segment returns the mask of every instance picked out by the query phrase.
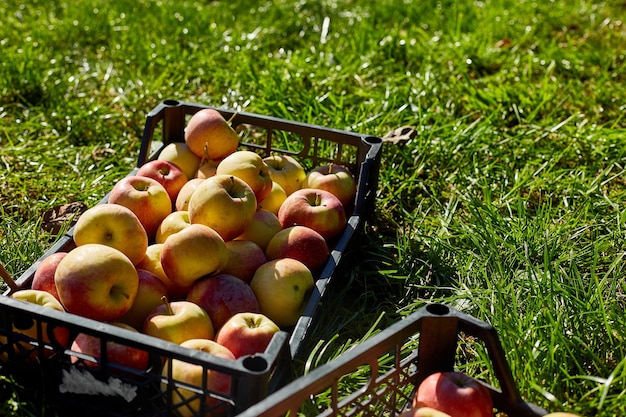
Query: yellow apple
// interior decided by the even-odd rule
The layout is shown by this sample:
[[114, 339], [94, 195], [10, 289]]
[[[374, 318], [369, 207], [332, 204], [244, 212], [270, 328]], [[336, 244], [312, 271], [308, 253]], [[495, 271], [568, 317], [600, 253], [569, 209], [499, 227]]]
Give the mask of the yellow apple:
[[272, 180], [269, 174], [268, 166], [258, 154], [252, 151], [245, 150], [241, 150], [233, 153], [222, 160], [217, 167], [216, 175], [233, 175], [241, 179], [252, 188], [256, 198], [257, 204], [263, 201], [270, 193], [272, 186]]
[[207, 159], [218, 160], [223, 158], [236, 151], [239, 144], [239, 136], [228, 121], [224, 119], [221, 113], [213, 109], [201, 109], [192, 116], [187, 124], [185, 131], [185, 141], [192, 152], [199, 157]]
[[214, 328], [210, 318], [206, 311], [196, 304], [188, 301], [182, 300], [169, 302], [163, 299], [163, 302], [152, 310], [145, 319], [142, 330], [145, 334], [178, 344], [190, 339], [213, 339], [215, 335]]
[[228, 250], [223, 239], [216, 231], [209, 227], [201, 224], [192, 224], [182, 230], [169, 236], [163, 244], [160, 260], [165, 274], [178, 286], [183, 288], [192, 286], [196, 280], [206, 275], [214, 275], [220, 272], [228, 262]]
[[97, 205], [85, 211], [79, 218], [74, 227], [73, 240], [78, 247], [88, 243], [97, 243], [106, 245], [117, 249], [126, 255], [135, 266], [144, 257], [148, 244], [148, 236], [138, 217], [128, 208], [122, 205], [105, 203]]
[[216, 175], [203, 181], [193, 193], [188, 205], [189, 218], [192, 224], [202, 224], [210, 227], [219, 233], [225, 241], [231, 240], [240, 235], [254, 217], [257, 207], [256, 199], [253, 191], [244, 181], [233, 175]]
[[314, 281], [311, 271], [300, 261], [289, 258], [283, 258], [268, 262], [257, 269], [251, 281], [250, 285], [258, 300], [261, 312], [281, 327], [294, 326], [302, 314], [314, 285]]
[[159, 154], [158, 159], [168, 161], [178, 166], [186, 176], [188, 180], [194, 178], [200, 164], [201, 158], [190, 150], [189, 146], [184, 142], [172, 142], [163, 147], [163, 148]]
[[269, 170], [269, 174], [273, 182], [279, 183], [286, 193], [288, 195], [301, 188], [306, 177], [306, 173], [304, 169], [296, 159], [289, 155], [273, 155], [263, 159], [268, 166]]
[[280, 207], [287, 197], [287, 195], [285, 191], [280, 184], [272, 181], [272, 188], [268, 196], [260, 203], [258, 203], [258, 208], [267, 210], [275, 214], [277, 214], [280, 208]]
[[189, 218], [188, 212], [185, 210], [179, 210], [171, 212], [162, 222], [157, 230], [155, 238], [155, 243], [164, 243], [168, 236], [178, 232], [191, 225]]
[[188, 207], [188, 203], [191, 196], [197, 187], [204, 180], [201, 178], [193, 178], [186, 183], [181, 189], [179, 193], [175, 202], [175, 210], [180, 211], [186, 211]]
[[239, 235], [235, 240], [249, 240], [254, 242], [262, 248], [264, 251], [272, 237], [283, 228], [277, 216], [273, 213], [267, 210], [262, 209], [258, 209], [253, 218], [241, 235]]

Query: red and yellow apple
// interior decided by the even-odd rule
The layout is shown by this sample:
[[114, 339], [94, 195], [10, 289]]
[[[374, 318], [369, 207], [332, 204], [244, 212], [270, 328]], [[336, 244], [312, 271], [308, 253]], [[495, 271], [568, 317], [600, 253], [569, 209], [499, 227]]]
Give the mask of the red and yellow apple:
[[185, 131], [185, 141], [191, 151], [200, 158], [215, 160], [220, 160], [236, 151], [239, 144], [239, 136], [228, 121], [223, 117], [221, 113], [213, 109], [201, 109], [192, 116], [187, 124]]
[[287, 195], [285, 191], [280, 184], [272, 181], [272, 187], [269, 194], [262, 202], [258, 203], [258, 208], [267, 210], [275, 214], [277, 214], [280, 208], [280, 207], [287, 197]]
[[274, 235], [267, 246], [265, 252], [267, 259], [272, 260], [282, 258], [292, 258], [302, 262], [315, 274], [320, 272], [327, 261], [330, 254], [329, 248], [327, 243], [323, 236], [309, 227], [296, 225], [283, 229]]
[[190, 339], [214, 339], [215, 333], [213, 324], [207, 312], [198, 305], [194, 303], [183, 300], [169, 302], [164, 299], [163, 302], [152, 310], [145, 319], [142, 328], [143, 333], [155, 337], [178, 344]]
[[31, 289], [36, 290], [43, 290], [53, 295], [57, 300], [59, 299], [58, 294], [54, 280], [54, 274], [59, 263], [67, 254], [67, 252], [56, 252], [43, 259], [35, 271], [31, 285]]
[[202, 158], [192, 152], [188, 145], [184, 142], [172, 142], [163, 147], [157, 159], [169, 161], [180, 168], [189, 180], [195, 177]]
[[172, 209], [172, 202], [165, 188], [157, 181], [151, 178], [135, 175], [131, 175], [123, 178], [114, 185], [109, 195], [108, 202], [114, 204], [118, 204], [129, 208], [139, 219], [147, 233], [149, 241], [153, 240], [155, 236], [157, 228], [165, 217], [171, 213]]
[[178, 288], [174, 283], [167, 275], [163, 269], [160, 258], [163, 246], [163, 243], [154, 243], [149, 245], [146, 251], [146, 254], [140, 263], [136, 265], [137, 269], [146, 270], [158, 277], [165, 285], [171, 298], [178, 298], [178, 294], [177, 292]]
[[143, 258], [148, 246], [148, 236], [141, 222], [132, 210], [122, 205], [105, 203], [94, 206], [85, 211], [79, 218], [74, 227], [73, 238], [76, 245], [80, 246], [90, 243], [103, 244], [117, 249], [126, 255], [135, 266]]
[[168, 290], [164, 282], [151, 272], [141, 269], [137, 270], [139, 281], [138, 290], [134, 302], [131, 307], [118, 321], [127, 324], [140, 331], [141, 331], [146, 318], [156, 307], [162, 304], [163, 297], [168, 297]]
[[301, 188], [307, 174], [301, 164], [293, 157], [289, 155], [281, 154], [283, 155], [274, 155], [264, 158], [263, 161], [267, 164], [272, 181], [277, 183], [283, 188], [287, 195], [289, 195]]
[[196, 173], [196, 178], [201, 179], [205, 179], [216, 175], [217, 167], [222, 160], [203, 159]]
[[85, 317], [102, 321], [113, 321], [119, 319], [131, 308], [137, 293], [139, 280], [137, 270], [128, 257], [118, 250], [106, 245], [93, 243], [79, 246], [70, 251], [60, 262], [55, 271], [55, 282], [61, 303], [67, 311]]
[[260, 312], [268, 317], [282, 328], [295, 325], [304, 310], [314, 285], [314, 281], [311, 271], [300, 261], [288, 257], [267, 262], [258, 268], [250, 283], [252, 289], [259, 303]]
[[267, 210], [262, 209], [258, 209], [255, 213], [253, 218], [242, 233], [234, 239], [239, 240], [249, 240], [254, 242], [264, 251], [272, 237], [283, 228], [277, 216], [273, 213]]
[[239, 150], [224, 158], [217, 167], [216, 171], [216, 175], [233, 175], [243, 180], [254, 192], [257, 204], [263, 201], [270, 193], [272, 186], [272, 180], [270, 177], [268, 167], [261, 156], [253, 151], [245, 150]]
[[[203, 387], [208, 390], [226, 395], [230, 394], [232, 376], [213, 369], [204, 370], [202, 366], [181, 360], [174, 359], [170, 365], [167, 361], [163, 368], [162, 374], [166, 381], [181, 382], [199, 387]], [[228, 411], [228, 404], [210, 396], [199, 396], [194, 392], [180, 386], [168, 387], [166, 382], [162, 382], [161, 391], [170, 396], [169, 400], [175, 409], [176, 414], [182, 417], [188, 417], [197, 416], [203, 405], [201, 401], [204, 399], [204, 416], [213, 417], [226, 416]], [[222, 359], [229, 360], [235, 360], [234, 355], [225, 347], [211, 340], [201, 339], [192, 339], [181, 343], [181, 347], [203, 351]]]
[[217, 333], [215, 340], [217, 343], [228, 348], [233, 354], [237, 358], [247, 355], [251, 355], [265, 352], [266, 349], [273, 337], [280, 329], [274, 322], [264, 315], [259, 313], [243, 312], [234, 315], [224, 323]]
[[259, 313], [259, 304], [254, 293], [248, 284], [239, 278], [226, 274], [220, 274], [203, 278], [197, 281], [190, 290], [187, 295], [186, 300], [195, 303], [204, 309], [210, 317], [215, 329], [219, 330], [228, 319], [237, 313], [244, 312]]
[[195, 281], [204, 276], [218, 274], [227, 265], [229, 253], [224, 241], [220, 235], [213, 229], [202, 224], [192, 224], [176, 233], [171, 235], [164, 241], [160, 259], [162, 267], [167, 277], [179, 287], [186, 288], [191, 287]]
[[340, 200], [345, 209], [351, 208], [354, 204], [354, 200], [356, 195], [357, 187], [356, 181], [349, 169], [342, 165], [330, 163], [318, 167], [309, 172], [302, 184], [302, 188], [311, 188], [324, 190], [330, 192]]
[[256, 198], [253, 191], [244, 181], [233, 175], [216, 175], [207, 179], [196, 188], [189, 201], [188, 208], [189, 217], [191, 223], [203, 224], [212, 228], [226, 241], [233, 239], [241, 234], [252, 220], [257, 208]]
[[228, 262], [220, 273], [232, 275], [248, 283], [252, 278], [257, 268], [268, 261], [263, 250], [254, 242], [247, 240], [232, 240], [225, 243], [229, 253]]
[[184, 172], [175, 164], [166, 160], [157, 159], [155, 160], [149, 161], [140, 167], [136, 173], [136, 175], [154, 179], [163, 185], [169, 196], [172, 203], [174, 203], [181, 188], [185, 185], [188, 180], [188, 178]]
[[193, 178], [186, 183], [181, 189], [179, 193], [175, 202], [175, 210], [180, 211], [186, 211], [188, 207], [189, 200], [191, 196], [199, 184], [204, 180], [200, 178]]
[[178, 232], [191, 225], [189, 218], [188, 212], [185, 210], [176, 210], [169, 214], [161, 223], [158, 228], [156, 232], [155, 239], [155, 243], [164, 243], [167, 238], [171, 235]]
[[278, 217], [283, 229], [296, 225], [300, 225], [308, 227], [320, 233], [327, 241], [337, 236], [345, 229], [347, 222], [346, 214], [342, 205], [338, 198], [328, 191], [309, 188], [303, 188], [293, 193], [283, 202], [278, 213]]

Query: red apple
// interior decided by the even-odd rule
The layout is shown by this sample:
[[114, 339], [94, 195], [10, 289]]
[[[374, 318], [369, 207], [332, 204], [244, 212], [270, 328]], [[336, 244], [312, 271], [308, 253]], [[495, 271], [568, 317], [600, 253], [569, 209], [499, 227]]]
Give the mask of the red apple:
[[335, 195], [342, 203], [345, 210], [353, 206], [357, 188], [356, 181], [349, 169], [344, 166], [332, 163], [330, 163], [316, 168], [309, 172], [302, 184], [302, 188], [313, 188], [328, 191]]
[[259, 305], [254, 293], [248, 284], [242, 280], [234, 276], [226, 274], [218, 274], [218, 275], [202, 278], [195, 283], [188, 293], [186, 300], [195, 303], [204, 309], [209, 315], [216, 330], [219, 330], [224, 323], [231, 317], [237, 313], [244, 312], [259, 313]]
[[252, 189], [243, 180], [231, 175], [216, 175], [203, 181], [196, 189], [189, 200], [188, 209], [190, 222], [203, 224], [212, 228], [220, 234], [225, 241], [233, 239], [241, 234], [252, 220], [257, 209], [256, 198]]
[[[109, 340], [106, 343], [107, 362], [124, 367], [141, 371], [145, 371], [148, 368], [150, 356], [148, 351], [136, 348]], [[101, 358], [101, 346], [102, 340], [98, 337], [84, 333], [79, 333], [74, 340], [71, 346], [71, 350], [75, 352], [91, 356], [97, 360]], [[112, 321], [112, 325], [122, 328], [131, 332], [137, 332], [136, 329], [126, 324]], [[99, 364], [90, 360], [83, 360], [82, 363], [89, 368], [98, 368]], [[76, 356], [71, 356], [71, 362], [76, 363], [81, 360]]]
[[198, 305], [194, 303], [182, 300], [169, 302], [164, 299], [162, 304], [154, 308], [146, 318], [142, 328], [143, 333], [178, 344], [190, 339], [213, 339], [215, 335], [214, 327], [212, 322], [206, 311]]
[[215, 341], [219, 344], [228, 348], [233, 354], [237, 358], [247, 355], [251, 355], [265, 352], [272, 338], [280, 329], [275, 323], [263, 314], [257, 313], [244, 312], [235, 314], [228, 320], [224, 324], [217, 333]]
[[493, 404], [489, 390], [478, 381], [463, 373], [455, 371], [433, 373], [425, 378], [419, 386], [414, 398], [414, 405], [418, 404], [436, 409], [456, 417], [493, 417]]
[[67, 252], [56, 252], [43, 259], [35, 271], [31, 285], [31, 289], [45, 291], [53, 295], [58, 301], [59, 297], [54, 280], [54, 274], [59, 263], [67, 254]]
[[247, 240], [233, 240], [225, 243], [229, 253], [227, 265], [222, 269], [221, 273], [235, 276], [241, 279], [247, 283], [249, 283], [257, 268], [264, 264], [267, 260], [264, 251], [254, 242]]
[[60, 262], [55, 272], [55, 282], [61, 303], [67, 311], [85, 317], [102, 321], [114, 321], [123, 316], [131, 307], [135, 299], [138, 288], [138, 274], [135, 267], [126, 255], [114, 248], [100, 244], [86, 244], [77, 247], [70, 251]]
[[185, 141], [191, 151], [199, 157], [204, 159], [217, 160], [222, 159], [236, 151], [239, 144], [239, 136], [228, 121], [217, 110], [211, 109], [201, 109], [192, 116], [187, 124], [185, 131]]
[[243, 180], [254, 192], [257, 204], [263, 201], [270, 193], [272, 186], [272, 180], [270, 177], [268, 167], [261, 156], [253, 151], [243, 150], [239, 150], [224, 158], [217, 167], [216, 171], [216, 175], [233, 175]]
[[327, 243], [323, 236], [309, 227], [296, 225], [282, 230], [275, 234], [267, 246], [265, 253], [268, 260], [272, 260], [282, 258], [290, 258], [299, 260], [303, 263], [315, 274], [319, 273], [327, 261], [330, 254], [329, 248]]
[[283, 228], [287, 228], [295, 225], [300, 225], [308, 227], [318, 232], [327, 240], [329, 240], [337, 236], [345, 229], [347, 222], [346, 214], [342, 205], [338, 198], [328, 191], [306, 188], [297, 191], [288, 196], [281, 206], [278, 213], [278, 217]]
[[[203, 387], [203, 381], [207, 381], [204, 386], [208, 390], [226, 395], [230, 394], [231, 388], [231, 376], [213, 369], [209, 369], [205, 372], [203, 367], [185, 361], [173, 359], [171, 365], [166, 362], [161, 373], [166, 381], [169, 377], [175, 382], [182, 382], [199, 387]], [[210, 417], [226, 416], [228, 409], [228, 405], [216, 398], [209, 396], [199, 397], [197, 393], [183, 387], [168, 387], [164, 381], [161, 386], [161, 390], [165, 394], [171, 395], [170, 400], [176, 412], [180, 417], [188, 417], [197, 416], [201, 409], [203, 397], [205, 402], [205, 416]], [[235, 360], [234, 355], [225, 347], [211, 340], [201, 339], [193, 339], [181, 343], [182, 347], [203, 351], [222, 359]]]
[[114, 185], [108, 199], [108, 203], [119, 204], [128, 208], [137, 216], [144, 227], [150, 242], [154, 239], [158, 227], [164, 218], [172, 212], [172, 202], [165, 188], [157, 181], [151, 178], [134, 175], [125, 177]]
[[158, 306], [162, 304], [162, 298], [168, 296], [168, 291], [164, 282], [151, 272], [141, 269], [137, 270], [139, 281], [138, 290], [134, 302], [129, 311], [117, 321], [129, 325], [138, 330], [142, 330], [143, 323], [148, 315]]
[[140, 167], [136, 173], [136, 175], [154, 179], [164, 186], [172, 203], [175, 202], [179, 192], [183, 186], [187, 183], [188, 179], [185, 173], [175, 164], [166, 160], [157, 159], [155, 160], [149, 161]]

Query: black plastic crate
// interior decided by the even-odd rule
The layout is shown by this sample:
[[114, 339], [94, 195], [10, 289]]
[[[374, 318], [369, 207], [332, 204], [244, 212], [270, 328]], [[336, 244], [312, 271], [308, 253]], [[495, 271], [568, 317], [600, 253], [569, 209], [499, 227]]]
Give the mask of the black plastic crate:
[[[430, 304], [370, 338], [326, 364], [322, 365], [278, 390], [236, 417], [275, 417], [288, 415], [292, 417], [301, 415], [312, 416], [394, 416], [410, 408], [416, 387], [429, 375], [441, 371], [453, 371], [457, 362], [457, 352], [460, 336], [471, 337], [484, 344], [500, 389], [481, 381], [490, 390], [495, 409], [511, 417], [543, 417], [547, 412], [539, 407], [522, 399], [506, 359], [496, 331], [493, 326], [441, 304]], [[341, 385], [342, 379], [358, 371], [363, 372], [363, 366], [369, 371], [369, 377], [358, 388], [348, 392]], [[328, 407], [318, 405], [314, 399], [322, 392], [333, 399]]]
[[[286, 382], [291, 372], [293, 359], [297, 357], [315, 319], [316, 312], [348, 245], [357, 239], [365, 221], [373, 213], [381, 154], [382, 142], [380, 138], [281, 119], [174, 100], [166, 100], [155, 107], [147, 116], [136, 168], [128, 174], [132, 176], [141, 165], [157, 157], [160, 150], [170, 142], [184, 141], [184, 129], [190, 117], [202, 108], [215, 108], [240, 132], [240, 148], [253, 150], [264, 156], [275, 154], [288, 154], [299, 160], [306, 170], [329, 161], [347, 166], [357, 177], [357, 196], [345, 230], [336, 240], [331, 248], [331, 254], [321, 273], [316, 278], [315, 286], [303, 314], [294, 327], [277, 333], [265, 353], [238, 359], [234, 363], [145, 335], [130, 332], [108, 324], [18, 301], [8, 297], [10, 290], [0, 297], [0, 373], [13, 375], [32, 392], [45, 392], [45, 397], [61, 408], [65, 405], [71, 410], [85, 410], [96, 415], [164, 416], [173, 414], [172, 406], [159, 388], [165, 383], [170, 389], [181, 382], [161, 378], [159, 366], [163, 358], [183, 360], [230, 375], [232, 379], [231, 393], [222, 395], [197, 388], [198, 397], [214, 396], [229, 404], [228, 415], [234, 415], [260, 400]], [[104, 357], [95, 371], [71, 363], [72, 352], [53, 343], [44, 342], [43, 331], [46, 327], [49, 333], [54, 326], [67, 327], [72, 335], [87, 333], [99, 337], [103, 346], [108, 340], [150, 351], [152, 367], [145, 372], [117, 368]], [[36, 270], [43, 259], [54, 253], [74, 249], [73, 229], [71, 229], [17, 279], [19, 289], [29, 288]], [[25, 340], [20, 334], [12, 331], [13, 326], [31, 322], [39, 329], [38, 338]], [[108, 194], [100, 202], [107, 203]]]

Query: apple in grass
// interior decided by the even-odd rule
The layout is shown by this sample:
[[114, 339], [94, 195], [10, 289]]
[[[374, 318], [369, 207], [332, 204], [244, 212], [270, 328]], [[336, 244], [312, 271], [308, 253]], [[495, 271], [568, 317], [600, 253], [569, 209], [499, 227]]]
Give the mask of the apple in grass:
[[195, 303], [204, 309], [209, 315], [216, 330], [219, 330], [228, 319], [234, 315], [241, 312], [259, 312], [259, 304], [255, 294], [248, 284], [239, 278], [224, 273], [213, 276], [205, 277], [197, 281], [189, 291], [186, 298], [187, 301]]
[[489, 390], [478, 381], [463, 373], [457, 371], [435, 372], [426, 377], [419, 385], [413, 400], [413, 405], [431, 407], [456, 417], [493, 417], [493, 404]]
[[275, 234], [282, 230], [282, 226], [276, 214], [264, 209], [257, 209], [253, 218], [242, 233], [242, 234], [235, 238], [237, 240], [249, 240], [258, 244], [264, 251], [269, 242]]
[[[125, 344], [107, 340], [106, 343], [106, 356], [108, 363], [140, 371], [145, 371], [149, 367], [150, 355], [148, 351], [133, 347]], [[84, 333], [79, 333], [72, 342], [71, 349], [73, 352], [85, 354], [90, 356], [97, 360], [101, 358], [102, 339], [99, 337]], [[77, 356], [71, 355], [71, 363], [80, 363], [89, 368], [98, 368], [102, 364], [86, 359], [82, 360]], [[111, 322], [112, 325], [137, 334], [138, 330], [127, 324], [119, 322]]]
[[55, 282], [61, 303], [68, 312], [96, 320], [105, 321], [114, 321], [123, 316], [131, 307], [137, 294], [139, 282], [137, 270], [128, 257], [118, 250], [106, 245], [93, 243], [79, 246], [70, 251], [60, 262], [55, 272]]
[[234, 314], [220, 329], [216, 336], [215, 341], [219, 344], [228, 348], [233, 354], [237, 358], [247, 355], [251, 355], [264, 352], [273, 337], [280, 329], [274, 322], [264, 315], [259, 313], [245, 312]]
[[332, 239], [340, 234], [345, 229], [347, 222], [346, 214], [342, 204], [337, 197], [328, 191], [309, 188], [305, 188], [292, 193], [283, 203], [278, 213], [278, 217], [283, 228], [299, 225], [306, 226], [320, 233], [327, 241]]
[[183, 288], [190, 288], [195, 281], [204, 276], [217, 274], [227, 265], [229, 253], [224, 241], [220, 235], [213, 229], [202, 224], [191, 224], [182, 230], [169, 236], [163, 243], [160, 260], [164, 271], [168, 278], [177, 286]]
[[265, 252], [267, 259], [272, 260], [282, 258], [292, 258], [300, 261], [306, 265], [314, 274], [318, 274], [326, 263], [330, 254], [329, 248], [327, 243], [323, 236], [311, 228], [304, 226], [297, 225], [283, 229], [274, 235], [267, 246]]
[[233, 153], [222, 160], [217, 167], [216, 171], [216, 175], [233, 175], [241, 179], [248, 184], [254, 193], [257, 203], [262, 202], [270, 193], [272, 186], [272, 181], [270, 177], [268, 167], [261, 156], [254, 152], [246, 150], [241, 150]]
[[153, 273], [142, 269], [137, 269], [139, 281], [138, 290], [134, 302], [131, 307], [118, 321], [129, 325], [138, 330], [141, 330], [146, 317], [158, 306], [162, 304], [163, 297], [168, 297], [168, 290], [165, 283]]
[[77, 247], [90, 243], [96, 243], [106, 245], [117, 249], [126, 255], [135, 266], [143, 258], [148, 245], [148, 236], [141, 222], [132, 210], [122, 205], [105, 203], [94, 206], [85, 211], [79, 218], [74, 227], [73, 239]]
[[287, 195], [285, 191], [280, 184], [272, 181], [272, 188], [269, 194], [262, 202], [258, 203], [258, 208], [267, 210], [275, 214], [277, 214], [280, 208], [280, 207], [287, 197]]
[[314, 285], [314, 281], [311, 271], [300, 261], [289, 258], [281, 258], [266, 263], [257, 269], [250, 283], [252, 289], [259, 303], [260, 312], [268, 317], [282, 328], [295, 325], [302, 314]]
[[164, 297], [161, 304], [154, 308], [145, 319], [142, 328], [142, 332], [148, 335], [172, 342], [178, 344], [190, 339], [214, 339], [215, 333], [215, 328], [209, 316], [206, 311], [196, 304], [185, 300], [169, 301]]
[[144, 227], [150, 242], [154, 239], [157, 229], [164, 218], [172, 212], [172, 202], [165, 188], [157, 181], [151, 178], [136, 175], [132, 175], [123, 178], [114, 185], [109, 195], [108, 202], [114, 204], [118, 204], [127, 207], [137, 216]]
[[31, 289], [36, 290], [43, 290], [53, 295], [58, 301], [59, 297], [54, 280], [54, 274], [59, 263], [67, 254], [67, 252], [56, 252], [43, 259], [35, 271], [31, 285]]
[[176, 210], [169, 214], [161, 223], [158, 228], [156, 232], [155, 239], [155, 243], [164, 243], [167, 238], [171, 235], [178, 232], [191, 225], [189, 218], [188, 212], [185, 210]]
[[171, 162], [180, 168], [186, 176], [188, 180], [195, 178], [201, 159], [198, 155], [194, 154], [185, 142], [172, 142], [163, 147], [157, 159]]
[[221, 160], [235, 151], [239, 145], [239, 137], [237, 133], [218, 110], [208, 109], [202, 109], [192, 115], [185, 129], [185, 142], [193, 153], [199, 157], [211, 160]]
[[191, 196], [199, 184], [204, 180], [200, 178], [193, 178], [186, 183], [179, 192], [175, 202], [175, 211], [186, 211], [188, 207], [189, 200]]
[[[204, 407], [204, 415], [213, 417], [226, 416], [228, 411], [228, 404], [216, 398], [209, 396], [199, 396], [194, 392], [185, 388], [172, 386], [168, 387], [167, 383], [182, 382], [209, 390], [213, 392], [229, 395], [231, 390], [231, 376], [213, 369], [205, 369], [201, 366], [173, 358], [172, 363], [166, 362], [162, 371], [162, 375], [168, 382], [161, 383], [161, 391], [165, 394], [170, 396], [169, 400], [175, 409], [176, 414], [182, 417], [188, 417], [197, 416]], [[192, 339], [179, 344], [185, 348], [199, 350], [226, 360], [235, 360], [234, 355], [225, 347], [212, 340], [202, 339]]]
[[278, 183], [286, 193], [286, 195], [289, 195], [301, 188], [307, 174], [301, 164], [293, 157], [289, 155], [273, 155], [262, 159], [267, 164], [270, 176], [273, 182]]
[[188, 208], [189, 217], [192, 224], [202, 224], [210, 227], [219, 233], [225, 241], [231, 240], [240, 235], [252, 220], [257, 208], [256, 198], [252, 189], [244, 181], [233, 175], [216, 175], [207, 179], [197, 187], [189, 201]]
[[309, 172], [302, 184], [302, 188], [313, 188], [328, 191], [335, 195], [341, 202], [345, 209], [351, 208], [354, 204], [357, 188], [356, 180], [348, 168], [342, 165], [330, 163], [318, 167]]
[[175, 164], [165, 160], [158, 159], [147, 162], [139, 168], [135, 175], [154, 179], [163, 185], [169, 196], [172, 203], [174, 203], [180, 190], [186, 183], [188, 179], [184, 172]]

